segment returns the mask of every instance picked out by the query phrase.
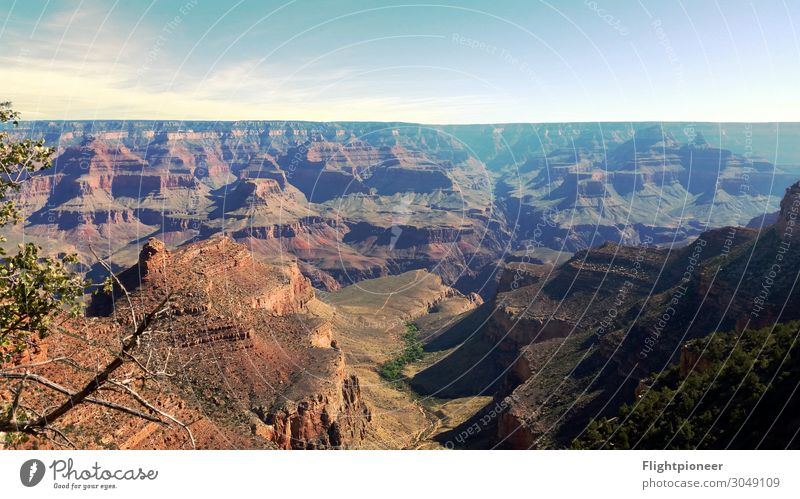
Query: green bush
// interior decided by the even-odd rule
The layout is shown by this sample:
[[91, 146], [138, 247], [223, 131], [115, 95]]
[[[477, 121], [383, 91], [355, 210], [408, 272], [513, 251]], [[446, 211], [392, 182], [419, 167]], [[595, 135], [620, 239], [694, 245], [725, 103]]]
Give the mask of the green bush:
[[397, 381], [402, 375], [403, 368], [408, 364], [421, 360], [424, 356], [424, 350], [423, 345], [418, 336], [420, 330], [412, 323], [406, 323], [405, 327], [405, 331], [402, 336], [405, 345], [403, 350], [397, 357], [382, 364], [379, 368], [379, 372], [380, 376], [389, 381]]

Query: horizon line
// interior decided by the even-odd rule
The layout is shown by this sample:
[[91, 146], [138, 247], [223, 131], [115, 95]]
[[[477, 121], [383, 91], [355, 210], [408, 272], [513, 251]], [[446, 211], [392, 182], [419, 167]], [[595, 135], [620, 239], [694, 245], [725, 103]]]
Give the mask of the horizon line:
[[751, 121], [743, 120], [724, 121], [708, 120], [658, 120], [654, 119], [636, 120], [603, 120], [539, 121], [478, 122], [448, 123], [444, 122], [434, 123], [385, 120], [321, 120], [299, 119], [217, 119], [147, 118], [42, 118], [38, 119], [19, 119], [18, 123], [61, 122], [171, 122], [196, 123], [240, 123], [245, 122], [280, 123], [330, 123], [389, 124], [420, 126], [493, 126], [524, 125], [586, 124], [683, 124], [687, 123], [704, 124], [759, 124], [800, 124], [800, 119], [793, 121], [769, 120], [755, 120]]

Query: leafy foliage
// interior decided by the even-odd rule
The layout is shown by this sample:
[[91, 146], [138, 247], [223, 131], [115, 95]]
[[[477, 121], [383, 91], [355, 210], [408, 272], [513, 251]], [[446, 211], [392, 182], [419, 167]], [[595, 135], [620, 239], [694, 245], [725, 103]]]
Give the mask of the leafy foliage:
[[[2, 244], [8, 240], [0, 233], [0, 367], [13, 360], [15, 356], [33, 345], [36, 340], [46, 336], [56, 315], [66, 309], [72, 312], [77, 312], [84, 285], [80, 277], [69, 270], [69, 266], [77, 263], [75, 255], [68, 255], [60, 259], [40, 256], [41, 248], [31, 243], [20, 245], [16, 254], [11, 254]], [[13, 201], [5, 199], [10, 193], [19, 191], [25, 181], [34, 173], [52, 166], [53, 148], [44, 146], [44, 141], [15, 140], [9, 132], [6, 123], [10, 123], [14, 128], [18, 125], [19, 113], [12, 110], [9, 103], [4, 102], [0, 104], [0, 195], [0, 227], [21, 222], [21, 216]], [[14, 402], [0, 406], [0, 424], [11, 422], [14, 426], [26, 424], [29, 414], [19, 403], [21, 384], [14, 393]], [[6, 431], [1, 435], [4, 447], [15, 447], [27, 443], [29, 436], [21, 432]]]
[[795, 393], [800, 381], [800, 365], [796, 360], [800, 354], [800, 346], [797, 341], [800, 330], [800, 322], [791, 322], [757, 330], [746, 330], [741, 333], [715, 334], [686, 344], [689, 373], [682, 377], [680, 366], [673, 366], [653, 378], [651, 386], [636, 402], [623, 406], [616, 417], [598, 419], [591, 422], [584, 433], [572, 443], [574, 448], [656, 449], [733, 448], [783, 448], [792, 444], [800, 425], [800, 394]]
[[[24, 180], [32, 173], [52, 166], [52, 159], [55, 149], [44, 145], [44, 139], [36, 141], [28, 139], [19, 141], [13, 139], [7, 130], [1, 130], [0, 135], [0, 199], [4, 199], [10, 191], [19, 191]], [[4, 201], [0, 208], [0, 226], [19, 221], [19, 213], [12, 201]], [[3, 101], [0, 105], [0, 123], [10, 123], [14, 126], [18, 126], [19, 113], [11, 109], [10, 103]]]
[[423, 345], [418, 336], [420, 330], [412, 323], [405, 323], [405, 331], [402, 336], [405, 346], [401, 354], [395, 358], [382, 364], [379, 369], [380, 375], [385, 379], [391, 381], [396, 381], [401, 377], [403, 368], [408, 364], [421, 360], [424, 355]]
[[[16, 254], [10, 254], [6, 248], [0, 246], [0, 364], [7, 362], [16, 354], [31, 346], [36, 339], [45, 337], [55, 315], [65, 309], [76, 312], [85, 285], [79, 276], [69, 270], [69, 266], [77, 263], [75, 255], [68, 255], [59, 259], [40, 256], [41, 248], [31, 243], [19, 246]], [[0, 199], [4, 199], [12, 192], [19, 191], [27, 178], [32, 174], [52, 166], [53, 148], [46, 147], [43, 140], [15, 140], [5, 128], [0, 133]], [[0, 206], [0, 226], [19, 222], [20, 214], [13, 201], [5, 199]], [[0, 123], [10, 123], [15, 127], [20, 114], [11, 109], [10, 103], [0, 103]], [[8, 240], [0, 234], [0, 245]]]

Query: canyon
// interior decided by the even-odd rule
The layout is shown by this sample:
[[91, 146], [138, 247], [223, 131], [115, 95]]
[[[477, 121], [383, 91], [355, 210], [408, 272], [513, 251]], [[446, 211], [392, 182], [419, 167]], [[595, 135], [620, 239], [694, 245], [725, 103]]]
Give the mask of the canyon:
[[501, 286], [486, 320], [440, 363], [416, 374], [410, 383], [422, 394], [438, 393], [459, 397], [489, 393], [494, 400], [459, 429], [438, 438], [450, 443], [454, 435], [462, 435], [464, 447], [520, 448], [565, 448], [597, 418], [613, 418], [621, 404], [637, 402], [667, 367], [676, 364], [684, 377], [693, 372], [702, 373], [707, 361], [692, 345], [692, 340], [708, 338], [730, 331], [735, 335], [798, 320], [796, 282], [800, 273], [800, 252], [794, 227], [800, 207], [800, 182], [787, 188], [774, 224], [755, 228], [729, 227], [702, 232], [691, 244], [678, 248], [658, 248], [648, 240], [634, 247], [608, 242], [599, 247], [580, 251], [559, 267], [536, 265], [508, 269], [514, 277], [504, 281], [520, 284]]
[[223, 233], [244, 244], [264, 261], [276, 263], [296, 262], [317, 288], [330, 291], [364, 280], [423, 268], [441, 276], [447, 284], [467, 293], [501, 260], [528, 257], [546, 261], [609, 241], [634, 245], [648, 236], [657, 244], [682, 244], [706, 229], [741, 224], [776, 211], [781, 192], [800, 175], [800, 152], [787, 145], [769, 160], [762, 155], [775, 150], [774, 144], [798, 132], [793, 124], [554, 124], [464, 125], [432, 126], [401, 123], [199, 122], [96, 121], [92, 122], [24, 122], [13, 132], [20, 137], [41, 138], [58, 149], [54, 168], [32, 178], [16, 199], [27, 221], [8, 237], [34, 241], [52, 253], [77, 253], [91, 276], [99, 273], [90, 246], [118, 270], [131, 266], [146, 238], [157, 237], [172, 248]]
[[[767, 159], [776, 142], [800, 133], [796, 124], [641, 123], [461, 125], [384, 123], [94, 121], [90, 122], [26, 122], [13, 132], [22, 137], [43, 138], [57, 149], [54, 168], [32, 177], [14, 198], [26, 220], [7, 232], [10, 242], [33, 241], [50, 254], [77, 253], [81, 271], [97, 282], [108, 274], [98, 257], [118, 274], [119, 286], [88, 298], [87, 315], [69, 326], [98, 342], [109, 341], [130, 325], [127, 298], [142, 312], [170, 294], [169, 325], [141, 348], [177, 376], [153, 394], [189, 422], [200, 447], [302, 449], [359, 448], [547, 448], [568, 446], [593, 418], [607, 415], [647, 387], [649, 373], [685, 359], [684, 342], [720, 330], [739, 330], [797, 318], [773, 299], [794, 299], [795, 247], [787, 249], [785, 275], [752, 318], [753, 302], [792, 216], [800, 172], [800, 151], [788, 146]], [[91, 407], [73, 417], [97, 422], [76, 439], [85, 447], [186, 448], [185, 435], [124, 417], [112, 422], [109, 415]], [[379, 367], [402, 353], [404, 327], [415, 326], [426, 354], [404, 367], [401, 381], [382, 379]], [[75, 342], [44, 341], [45, 355], [86, 355]], [[47, 374], [60, 381], [71, 373], [56, 370]]]

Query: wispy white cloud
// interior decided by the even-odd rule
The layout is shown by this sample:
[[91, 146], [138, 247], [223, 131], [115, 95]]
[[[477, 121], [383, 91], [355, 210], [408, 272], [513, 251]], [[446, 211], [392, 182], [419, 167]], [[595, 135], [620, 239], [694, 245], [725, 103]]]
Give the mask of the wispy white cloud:
[[[602, 27], [597, 34], [614, 60], [612, 75], [598, 65], [569, 27], [531, 15], [527, 23], [542, 29], [542, 36], [558, 48], [558, 58], [499, 20], [478, 16], [460, 17], [442, 9], [386, 10], [325, 25], [348, 10], [347, 2], [328, 2], [317, 17], [299, 4], [282, 9], [262, 25], [250, 24], [258, 8], [245, 2], [235, 9], [204, 2], [174, 29], [169, 24], [186, 0], [162, 10], [147, 11], [151, 3], [83, 1], [70, 3], [50, 2], [40, 19], [40, 11], [29, 9], [25, 15], [10, 14], [0, 41], [0, 100], [12, 100], [27, 118], [97, 119], [102, 118], [385, 120], [462, 123], [467, 122], [606, 120], [793, 120], [800, 105], [800, 95], [792, 88], [798, 66], [770, 60], [769, 71], [755, 69], [744, 73], [714, 66], [716, 78], [708, 78], [709, 71], [697, 50], [680, 51], [688, 91], [680, 91], [663, 60], [663, 48], [649, 30], [635, 40], [643, 55], [640, 65], [628, 63], [631, 35], [620, 46], [617, 34]], [[452, 41], [451, 32], [468, 33], [498, 49], [489, 53]], [[305, 33], [312, 22], [320, 22], [321, 29]], [[534, 7], [526, 4], [513, 11], [519, 14]], [[680, 33], [680, 24], [673, 20], [671, 27]], [[762, 58], [750, 57], [756, 68]], [[727, 58], [713, 60], [723, 67]], [[360, 20], [375, 21], [361, 27]]]
[[[455, 121], [469, 109], [492, 109], [491, 97], [470, 95], [430, 97], [394, 95], [389, 88], [377, 88], [362, 68], [345, 65], [326, 65], [326, 60], [315, 61], [310, 66], [252, 59], [226, 59], [211, 69], [182, 66], [169, 51], [171, 45], [163, 42], [158, 28], [141, 23], [133, 34], [129, 25], [121, 25], [112, 5], [92, 4], [74, 8], [49, 9], [35, 28], [30, 21], [11, 20], [2, 40], [7, 49], [0, 55], [3, 83], [2, 98], [12, 100], [27, 119], [97, 119], [110, 118], [133, 119], [306, 119], [327, 120], [346, 119], [362, 120]], [[175, 74], [175, 67], [183, 67], [181, 74]], [[437, 110], [426, 115], [424, 109]]]

